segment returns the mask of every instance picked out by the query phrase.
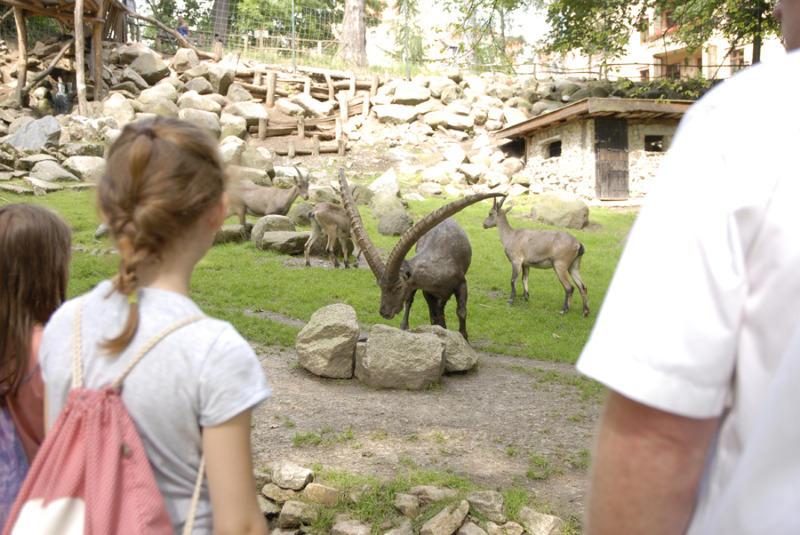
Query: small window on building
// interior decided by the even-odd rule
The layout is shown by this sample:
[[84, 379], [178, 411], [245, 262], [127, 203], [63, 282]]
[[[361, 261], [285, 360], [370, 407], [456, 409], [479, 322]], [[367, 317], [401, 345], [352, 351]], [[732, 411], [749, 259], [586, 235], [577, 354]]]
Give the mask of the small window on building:
[[746, 67], [744, 56], [744, 48], [738, 48], [730, 51], [731, 74], [732, 74]]
[[674, 10], [668, 10], [664, 12], [664, 24], [666, 29], [668, 30], [676, 26], [676, 20], [674, 14]]
[[649, 81], [649, 69], [643, 69], [639, 71], [640, 73], [640, 80], [644, 82]]
[[548, 145], [547, 158], [551, 158], [560, 157], [562, 153], [562, 141], [558, 140], [552, 142]]
[[646, 135], [644, 141], [645, 152], [664, 152], [664, 136], [658, 135]]
[[680, 79], [681, 75], [681, 63], [675, 63], [673, 64], [667, 65], [666, 72], [666, 78], [674, 80]]

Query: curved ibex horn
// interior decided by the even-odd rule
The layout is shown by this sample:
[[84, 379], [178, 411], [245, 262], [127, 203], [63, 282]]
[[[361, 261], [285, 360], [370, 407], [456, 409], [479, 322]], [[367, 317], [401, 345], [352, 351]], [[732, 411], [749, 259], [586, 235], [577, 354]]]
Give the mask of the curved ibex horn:
[[375, 276], [380, 281], [384, 276], [385, 266], [375, 246], [364, 229], [362, 220], [354, 199], [348, 185], [343, 168], [339, 168], [338, 175], [344, 206], [350, 220], [352, 235], [356, 240], [367, 262]]
[[497, 197], [505, 195], [497, 192], [494, 193], [484, 193], [472, 195], [453, 201], [426, 215], [405, 232], [394, 246], [387, 260], [383, 279], [388, 282], [392, 281], [398, 277], [401, 264], [407, 253], [422, 236], [444, 220], [472, 204], [491, 197]]

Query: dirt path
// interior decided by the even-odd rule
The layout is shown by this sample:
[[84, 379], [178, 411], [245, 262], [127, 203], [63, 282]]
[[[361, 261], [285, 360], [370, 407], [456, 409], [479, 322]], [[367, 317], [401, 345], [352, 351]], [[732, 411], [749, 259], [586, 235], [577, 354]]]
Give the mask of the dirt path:
[[356, 380], [334, 380], [317, 377], [298, 366], [294, 351], [255, 346], [274, 392], [274, 397], [256, 410], [253, 431], [255, 462], [264, 467], [281, 458], [309, 467], [318, 462], [322, 467], [388, 480], [411, 469], [450, 471], [486, 488], [501, 490], [516, 485], [526, 488], [538, 502], [563, 518], [583, 513], [587, 457], [603, 393], [594, 385], [579, 378], [572, 366], [480, 352], [479, 368], [469, 373], [444, 376], [440, 387], [422, 391], [384, 390], [367, 387]]

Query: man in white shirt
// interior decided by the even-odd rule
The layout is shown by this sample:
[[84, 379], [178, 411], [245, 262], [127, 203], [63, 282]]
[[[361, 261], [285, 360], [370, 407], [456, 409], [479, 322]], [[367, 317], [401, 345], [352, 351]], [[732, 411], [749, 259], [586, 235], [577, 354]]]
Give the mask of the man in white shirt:
[[779, 61], [752, 67], [716, 87], [690, 109], [684, 118], [650, 195], [636, 222], [592, 334], [578, 362], [578, 369], [611, 388], [596, 440], [586, 532], [591, 535], [659, 534], [724, 535], [800, 533], [800, 224], [800, 165], [800, 99], [792, 97], [800, 86], [800, 49], [800, 21], [800, 0], [781, 0], [775, 9], [789, 53]]

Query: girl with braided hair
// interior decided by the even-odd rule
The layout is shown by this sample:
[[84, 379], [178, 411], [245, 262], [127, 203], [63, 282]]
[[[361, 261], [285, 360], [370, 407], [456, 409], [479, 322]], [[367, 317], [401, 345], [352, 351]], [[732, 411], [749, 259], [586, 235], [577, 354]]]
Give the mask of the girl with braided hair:
[[[119, 249], [120, 262], [117, 274], [82, 297], [80, 317], [84, 387], [99, 389], [115, 379], [142, 345], [169, 324], [201, 313], [189, 296], [191, 272], [212, 245], [214, 235], [227, 214], [226, 178], [215, 140], [204, 130], [182, 120], [159, 118], [128, 124], [108, 153], [107, 169], [97, 189], [98, 208]], [[203, 454], [206, 476], [195, 515], [193, 533], [267, 534], [267, 526], [257, 502], [250, 446], [251, 411], [271, 394], [262, 369], [250, 345], [229, 323], [208, 317], [184, 326], [160, 341], [126, 377], [121, 397], [141, 437], [176, 532], [180, 534], [187, 519]], [[40, 355], [47, 396], [46, 422], [53, 422], [67, 398], [71, 379], [71, 348], [77, 300], [68, 301], [55, 313], [45, 329]]]

